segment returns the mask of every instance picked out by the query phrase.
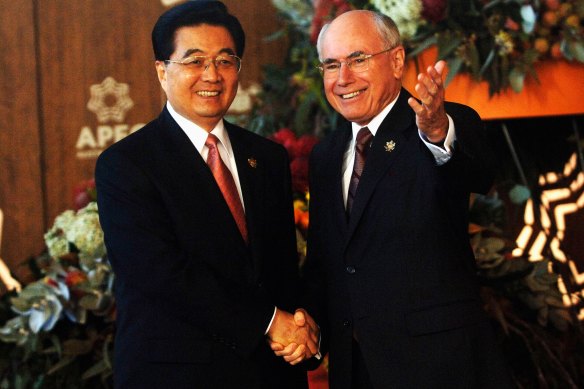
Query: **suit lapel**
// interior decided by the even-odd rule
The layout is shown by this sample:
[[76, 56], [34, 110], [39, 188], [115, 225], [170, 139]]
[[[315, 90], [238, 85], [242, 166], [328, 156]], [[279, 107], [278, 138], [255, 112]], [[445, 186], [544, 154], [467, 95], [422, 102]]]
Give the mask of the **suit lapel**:
[[334, 208], [333, 213], [337, 216], [336, 225], [341, 229], [341, 236], [346, 236], [347, 232], [347, 223], [344, 198], [342, 181], [343, 177], [343, 162], [344, 154], [350, 142], [352, 134], [351, 130], [351, 126], [349, 122], [344, 122], [339, 129], [335, 132], [330, 152], [325, 154], [331, 157], [326, 159], [331, 165], [328, 170], [334, 172], [333, 181], [326, 186], [330, 192], [326, 198], [331, 199]]
[[250, 247], [255, 275], [260, 274], [260, 255], [257, 255], [261, 244], [262, 233], [260, 228], [261, 224], [261, 205], [263, 202], [265, 186], [262, 161], [263, 162], [261, 151], [242, 133], [243, 130], [225, 121], [226, 128], [233, 150], [243, 197]]
[[414, 126], [415, 128], [415, 121], [413, 112], [407, 103], [408, 98], [411, 96], [406, 90], [402, 89], [399, 97], [396, 103], [382, 123], [373, 140], [363, 173], [362, 174], [354, 201], [348, 227], [348, 239], [345, 241], [348, 243], [356, 228], [379, 181], [399, 158], [408, 157], [401, 152], [406, 149], [405, 144], [410, 140], [412, 132], [407, 130]]

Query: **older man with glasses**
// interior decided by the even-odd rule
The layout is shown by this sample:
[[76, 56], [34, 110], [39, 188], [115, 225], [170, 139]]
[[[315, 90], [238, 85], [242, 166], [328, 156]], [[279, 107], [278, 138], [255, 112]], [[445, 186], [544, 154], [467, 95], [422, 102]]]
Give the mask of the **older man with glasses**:
[[[310, 162], [310, 214], [308, 250], [305, 272], [311, 304], [306, 308], [317, 320], [322, 330], [324, 351], [329, 350], [330, 389], [369, 388], [511, 388], [509, 376], [482, 306], [473, 253], [467, 236], [469, 196], [471, 192], [489, 191], [494, 174], [480, 119], [476, 112], [467, 106], [444, 102], [443, 61], [419, 74], [415, 88], [419, 101], [401, 86], [406, 56], [396, 25], [389, 17], [369, 11], [351, 11], [341, 15], [321, 30], [317, 45], [325, 93], [329, 103], [347, 120], [314, 148]], [[273, 344], [278, 355], [286, 355], [288, 350]]]
[[[245, 39], [240, 23], [220, 1], [188, 1], [160, 15], [152, 33], [156, 73], [168, 100], [160, 116], [141, 129], [110, 147], [98, 159], [95, 173], [100, 217], [109, 257], [116, 275], [115, 288], [117, 311], [114, 369], [115, 388], [291, 388], [307, 388], [307, 378], [302, 366], [291, 366], [311, 357], [317, 352], [318, 327], [300, 310], [303, 322], [296, 325], [293, 312], [297, 309], [297, 261], [289, 165], [285, 148], [222, 119], [236, 95]], [[292, 347], [296, 350], [284, 359], [276, 357], [267, 344], [267, 339]]]

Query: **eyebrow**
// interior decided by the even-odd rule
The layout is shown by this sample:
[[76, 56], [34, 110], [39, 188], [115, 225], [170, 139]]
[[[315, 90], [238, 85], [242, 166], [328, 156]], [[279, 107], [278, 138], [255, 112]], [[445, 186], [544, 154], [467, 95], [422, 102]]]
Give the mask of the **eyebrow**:
[[[204, 51], [200, 49], [196, 48], [194, 48], [186, 50], [182, 57], [182, 59], [186, 58], [194, 54], [204, 54]], [[230, 48], [222, 48], [218, 53], [230, 55], [235, 55], [235, 52]]]
[[[363, 51], [354, 51], [346, 57], [347, 59], [359, 57], [365, 54], [364, 53]], [[335, 58], [328, 58], [323, 61], [324, 64], [335, 62], [339, 62], [339, 60]]]

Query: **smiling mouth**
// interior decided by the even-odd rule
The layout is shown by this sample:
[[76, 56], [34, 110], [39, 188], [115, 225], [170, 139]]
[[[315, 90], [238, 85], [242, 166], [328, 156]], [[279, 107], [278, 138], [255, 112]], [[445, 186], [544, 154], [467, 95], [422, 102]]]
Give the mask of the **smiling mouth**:
[[196, 94], [203, 97], [214, 97], [219, 95], [221, 93], [218, 91], [197, 91]]
[[366, 90], [364, 89], [362, 90], [361, 90], [353, 92], [347, 94], [343, 94], [339, 96], [343, 99], [350, 99], [355, 97], [359, 95]]

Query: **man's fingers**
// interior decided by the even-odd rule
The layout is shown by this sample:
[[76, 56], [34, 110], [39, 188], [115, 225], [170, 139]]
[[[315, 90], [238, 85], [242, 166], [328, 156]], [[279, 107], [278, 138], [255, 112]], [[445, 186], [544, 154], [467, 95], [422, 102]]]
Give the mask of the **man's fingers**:
[[417, 100], [412, 97], [408, 99], [408, 103], [417, 115], [421, 115], [423, 113], [424, 109], [424, 108]]
[[294, 351], [294, 352], [288, 355], [284, 355], [283, 357], [286, 362], [290, 362], [294, 361], [299, 358], [303, 358], [305, 353], [306, 349], [305, 345], [299, 345]]
[[440, 77], [440, 83], [441, 81], [441, 77], [443, 74], [444, 70], [446, 66], [446, 62], [443, 60], [441, 60], [436, 63], [434, 67], [435, 71], [437, 72]]
[[268, 341], [269, 344], [271, 349], [274, 351], [280, 351], [284, 350], [285, 347], [281, 344], [277, 342]]
[[296, 343], [292, 343], [287, 346], [281, 350], [277, 351], [273, 349], [276, 356], [279, 356], [284, 357], [285, 360], [287, 356], [288, 357], [289, 357], [294, 354], [299, 347]]
[[300, 309], [299, 309], [295, 311], [294, 316], [294, 321], [297, 326], [301, 327], [305, 325], [306, 324], [306, 320], [305, 311]]

